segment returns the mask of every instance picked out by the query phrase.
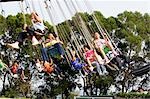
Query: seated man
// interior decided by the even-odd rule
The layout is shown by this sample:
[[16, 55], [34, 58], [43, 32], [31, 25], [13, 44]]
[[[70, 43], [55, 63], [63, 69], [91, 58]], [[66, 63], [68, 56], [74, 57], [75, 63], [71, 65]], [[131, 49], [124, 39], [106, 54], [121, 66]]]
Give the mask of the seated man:
[[88, 45], [84, 45], [84, 55], [86, 62], [87, 60], [88, 65], [92, 67], [93, 65], [93, 67], [96, 66], [97, 71], [99, 75], [101, 75], [107, 73], [105, 66], [104, 65], [103, 66], [104, 62], [100, 56], [96, 53], [97, 52], [91, 49], [90, 48]]
[[[110, 51], [112, 51], [115, 56], [119, 55], [118, 54], [115, 50], [113, 46], [110, 41], [102, 39], [100, 39], [100, 37], [99, 33], [96, 32], [94, 36], [94, 47], [101, 53], [104, 58], [106, 62], [107, 63], [111, 62], [110, 61], [109, 57], [105, 55]], [[112, 57], [113, 57], [113, 56], [112, 55]]]

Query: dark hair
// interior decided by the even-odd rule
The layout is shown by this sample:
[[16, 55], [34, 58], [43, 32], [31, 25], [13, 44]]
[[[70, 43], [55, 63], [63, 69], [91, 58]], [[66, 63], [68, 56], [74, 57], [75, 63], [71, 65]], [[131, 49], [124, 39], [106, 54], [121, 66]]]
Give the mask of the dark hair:
[[90, 49], [90, 46], [88, 45], [84, 45], [83, 48], [87, 48]]
[[36, 12], [34, 13], [38, 16], [39, 16]]

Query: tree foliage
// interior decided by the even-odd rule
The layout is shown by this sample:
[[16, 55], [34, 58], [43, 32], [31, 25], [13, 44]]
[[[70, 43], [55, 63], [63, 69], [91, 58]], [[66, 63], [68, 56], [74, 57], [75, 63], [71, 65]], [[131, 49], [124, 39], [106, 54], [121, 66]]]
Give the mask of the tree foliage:
[[[97, 20], [103, 29], [106, 29], [112, 38], [118, 45], [118, 46], [121, 50], [123, 52], [127, 55], [132, 59], [134, 60], [139, 59], [139, 52], [143, 51], [143, 60], [145, 61], [146, 58], [150, 59], [150, 15], [146, 12], [143, 16], [141, 13], [137, 12], [130, 12], [126, 11], [122, 13], [118, 14], [118, 16], [116, 17], [110, 17], [106, 18], [98, 11], [94, 11], [91, 15], [87, 13], [76, 13], [76, 15], [72, 17], [72, 20], [66, 20], [56, 26], [58, 30], [58, 34], [61, 40], [63, 40], [66, 46], [69, 41], [70, 43], [71, 35], [71, 29], [75, 30], [73, 31], [81, 32], [80, 25], [80, 24], [76, 23], [79, 21], [78, 16], [81, 16], [83, 20], [88, 28], [92, 36], [95, 31], [99, 32], [99, 30], [97, 26], [93, 17], [96, 17]], [[75, 79], [75, 75], [76, 73], [72, 71], [68, 65], [63, 66], [67, 73], [68, 71], [66, 78], [62, 80], [57, 80], [55, 81], [59, 84], [58, 85], [52, 84], [53, 79], [49, 78], [49, 76], [46, 76], [49, 81], [51, 81], [49, 84], [48, 80], [45, 85], [50, 86], [51, 90], [47, 89], [40, 91], [44, 93], [44, 98], [46, 94], [46, 98], [54, 97], [57, 95], [62, 93], [69, 96], [69, 93], [72, 91], [73, 87], [73, 83], [72, 79]], [[8, 32], [12, 36], [11, 41], [16, 39], [19, 32], [21, 32], [24, 24], [24, 19], [22, 14], [18, 12], [18, 14], [14, 16], [10, 15], [6, 17], [6, 18], [1, 15], [0, 16], [0, 35], [5, 33]], [[25, 83], [18, 81], [12, 86], [8, 86], [4, 92], [3, 90], [3, 95], [7, 97], [18, 97], [19, 95], [26, 96], [28, 92], [27, 93], [30, 84], [29, 83]], [[102, 90], [100, 94], [107, 94], [107, 91], [110, 86], [113, 82], [114, 81], [112, 77], [110, 76], [98, 77], [93, 76], [91, 79], [96, 82], [91, 83], [94, 84], [92, 85]], [[40, 56], [33, 54], [38, 51], [40, 54], [40, 50], [39, 50], [41, 46], [40, 46], [36, 48], [30, 46], [32, 46], [30, 41], [28, 41], [22, 46], [23, 50], [22, 49], [20, 53], [20, 57], [24, 59], [24, 55], [30, 55], [29, 59], [27, 60], [31, 60]], [[51, 25], [46, 21], [44, 23], [48, 28], [49, 32], [54, 32], [53, 26]], [[26, 21], [28, 25], [31, 25], [30, 15], [26, 13]], [[8, 62], [5, 63], [9, 63], [9, 58], [7, 57], [3, 57], [3, 60]], [[3, 47], [5, 46], [0, 46], [0, 51], [3, 51], [7, 49]], [[143, 50], [142, 48], [142, 44], [143, 40], [145, 43]], [[135, 54], [131, 54], [131, 52], [135, 52]], [[30, 75], [27, 72], [26, 75]]]

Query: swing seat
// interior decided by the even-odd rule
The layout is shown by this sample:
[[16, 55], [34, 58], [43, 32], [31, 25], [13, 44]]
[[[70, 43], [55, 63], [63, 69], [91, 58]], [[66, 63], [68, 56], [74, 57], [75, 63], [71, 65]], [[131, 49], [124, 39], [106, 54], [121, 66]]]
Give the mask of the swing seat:
[[143, 66], [139, 68], [133, 70], [132, 73], [133, 75], [137, 76], [141, 76], [149, 72], [150, 72], [150, 64]]

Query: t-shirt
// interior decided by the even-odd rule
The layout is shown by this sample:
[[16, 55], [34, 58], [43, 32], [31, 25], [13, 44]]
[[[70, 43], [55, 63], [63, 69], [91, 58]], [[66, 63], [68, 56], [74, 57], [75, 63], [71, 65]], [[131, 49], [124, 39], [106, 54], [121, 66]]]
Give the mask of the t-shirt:
[[16, 74], [18, 70], [18, 67], [14, 65], [13, 65], [11, 69], [12, 73]]
[[71, 65], [75, 68], [74, 69], [78, 70], [83, 69], [81, 68], [85, 65], [82, 63], [80, 63], [80, 59], [78, 58], [77, 57], [75, 61], [71, 61]]
[[45, 44], [45, 47], [49, 47], [54, 45], [59, 42], [57, 40], [53, 40]]
[[94, 50], [90, 50], [84, 53], [85, 54], [85, 58], [90, 60], [90, 62], [92, 62], [96, 60], [95, 54], [93, 53], [95, 53]]
[[110, 50], [106, 45], [103, 50], [104, 50], [105, 54], [107, 54]]
[[45, 28], [44, 24], [42, 23], [44, 22], [35, 22], [37, 23], [32, 22], [33, 26], [35, 30], [39, 30], [43, 32], [44, 32]]
[[104, 48], [104, 46], [105, 46], [107, 42], [103, 39], [99, 39], [99, 40], [94, 41], [96, 45], [96, 46]]
[[3, 63], [0, 63], [0, 69], [3, 68]]
[[96, 40], [95, 43], [97, 47], [99, 47], [103, 48], [103, 49], [106, 55], [110, 50], [111, 49], [106, 46], [107, 43], [106, 40], [102, 39], [98, 39], [100, 40]]
[[52, 66], [51, 67], [49, 63], [45, 63], [44, 65], [45, 69], [44, 69], [47, 73], [51, 73], [55, 70], [54, 69]]

